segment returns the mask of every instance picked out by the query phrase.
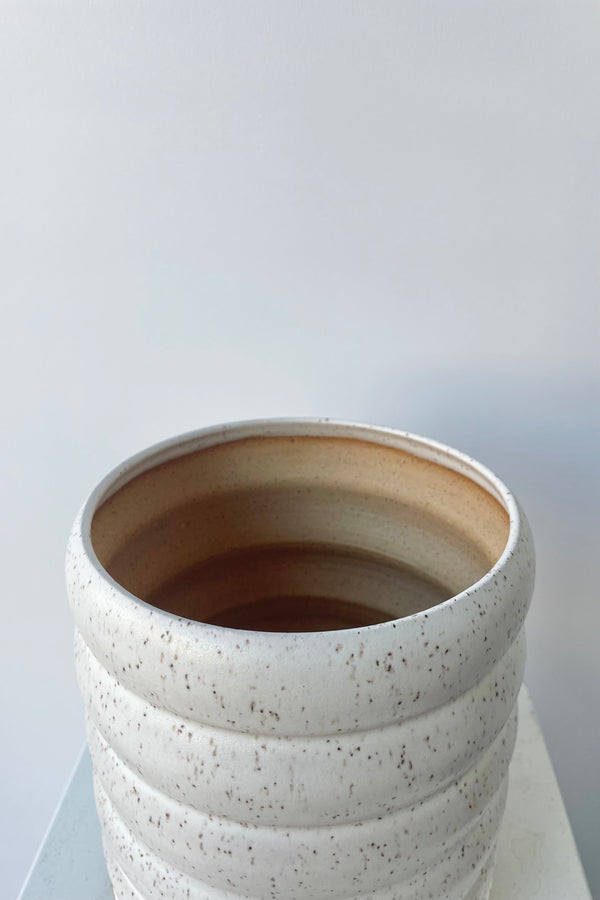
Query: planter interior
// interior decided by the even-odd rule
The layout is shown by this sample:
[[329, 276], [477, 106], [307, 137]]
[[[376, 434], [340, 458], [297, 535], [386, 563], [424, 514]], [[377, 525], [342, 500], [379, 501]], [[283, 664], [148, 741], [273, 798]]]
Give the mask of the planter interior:
[[101, 503], [92, 520], [92, 545], [101, 564], [114, 580], [141, 600], [179, 616], [216, 625], [259, 631], [295, 632], [353, 628], [401, 618], [439, 604], [478, 581], [499, 560], [508, 540], [509, 520], [506, 510], [492, 495], [470, 479], [442, 465], [398, 449], [360, 439], [319, 436], [264, 436], [239, 439], [203, 448], [160, 464], [134, 477]]

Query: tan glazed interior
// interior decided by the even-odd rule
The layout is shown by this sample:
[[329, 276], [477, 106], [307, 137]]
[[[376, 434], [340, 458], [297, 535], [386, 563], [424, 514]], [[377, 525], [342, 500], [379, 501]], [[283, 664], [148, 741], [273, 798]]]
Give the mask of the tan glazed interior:
[[99, 507], [92, 520], [92, 545], [101, 564], [118, 583], [144, 601], [181, 616], [217, 625], [263, 631], [316, 631], [363, 626], [406, 616], [435, 605], [475, 583], [497, 561], [506, 545], [509, 529], [508, 515], [500, 503], [478, 485], [452, 470], [397, 449], [362, 440], [337, 437], [279, 436], [246, 438], [202, 449], [158, 466], [132, 479]]

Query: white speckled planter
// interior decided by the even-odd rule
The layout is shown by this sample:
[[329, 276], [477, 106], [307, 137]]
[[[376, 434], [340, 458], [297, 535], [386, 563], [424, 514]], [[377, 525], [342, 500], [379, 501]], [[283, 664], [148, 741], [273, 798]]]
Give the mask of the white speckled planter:
[[[438, 443], [391, 430], [326, 421], [276, 420], [236, 424], [201, 431], [152, 447], [113, 472], [93, 492], [75, 522], [67, 553], [67, 582], [74, 617], [77, 673], [85, 704], [105, 851], [116, 897], [179, 900], [374, 898], [381, 900], [486, 900], [490, 888], [496, 831], [503, 811], [525, 653], [523, 625], [534, 581], [533, 547], [528, 525], [514, 498], [498, 479], [480, 464]], [[339, 596], [377, 609], [383, 621], [328, 631], [244, 630], [230, 607], [261, 597], [278, 616], [287, 594], [302, 597], [314, 613], [322, 597]], [[271, 557], [272, 547], [309, 547], [311, 558]], [[429, 606], [415, 572], [447, 592]], [[215, 575], [208, 559], [245, 560], [247, 568], [221, 566]], [[191, 570], [201, 573], [200, 588], [180, 575]], [[238, 622], [238, 627], [205, 624], [191, 615], [211, 621]], [[166, 584], [171, 612], [163, 610]], [[266, 552], [252, 561], [256, 546]]]

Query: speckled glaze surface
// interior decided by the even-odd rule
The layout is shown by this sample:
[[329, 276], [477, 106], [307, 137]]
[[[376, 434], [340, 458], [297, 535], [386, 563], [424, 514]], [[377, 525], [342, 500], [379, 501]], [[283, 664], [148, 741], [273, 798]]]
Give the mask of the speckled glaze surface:
[[[516, 703], [525, 664], [524, 622], [534, 584], [533, 547], [529, 527], [514, 497], [493, 474], [466, 456], [434, 442], [392, 430], [318, 420], [264, 420], [208, 429], [150, 448], [111, 473], [92, 494], [75, 521], [67, 552], [67, 585], [74, 617], [77, 676], [85, 703], [97, 803], [115, 898], [191, 900], [370, 898], [382, 900], [487, 900], [491, 883], [495, 837], [505, 803], [508, 769], [516, 733]], [[271, 632], [210, 625], [160, 608], [142, 599], [160, 577], [173, 577], [202, 541], [207, 556], [260, 538], [359, 545], [413, 565], [451, 586], [452, 596], [434, 606], [406, 612], [388, 601], [389, 621], [330, 631]], [[178, 517], [174, 535], [170, 508], [183, 509], [200, 484], [193, 519]], [[481, 576], [457, 591], [465, 572], [482, 571]], [[161, 502], [153, 500], [154, 472], [161, 481]], [[140, 545], [140, 521], [147, 522]]]

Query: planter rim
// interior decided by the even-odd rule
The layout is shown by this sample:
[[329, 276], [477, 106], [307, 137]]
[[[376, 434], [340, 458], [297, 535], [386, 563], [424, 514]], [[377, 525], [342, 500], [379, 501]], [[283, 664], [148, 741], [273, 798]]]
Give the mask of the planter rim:
[[[69, 543], [74, 554], [83, 556], [99, 578], [111, 586], [115, 597], [121, 596], [148, 610], [165, 623], [181, 621], [191, 624], [195, 630], [206, 630], [251, 635], [268, 635], [270, 641], [289, 640], [291, 634], [305, 639], [318, 634], [328, 635], [371, 632], [392, 627], [393, 623], [410, 620], [419, 621], [445, 609], [494, 579], [514, 553], [521, 534], [523, 517], [515, 497], [500, 478], [488, 468], [467, 454], [438, 441], [398, 429], [343, 420], [315, 417], [286, 417], [250, 419], [201, 428], [158, 442], [131, 456], [112, 469], [98, 484], [85, 501], [74, 524]], [[253, 437], [282, 437], [300, 436], [356, 439], [398, 449], [459, 473], [479, 485], [501, 504], [509, 516], [509, 533], [505, 547], [497, 560], [480, 579], [441, 603], [399, 619], [391, 619], [380, 623], [323, 632], [265, 632], [232, 628], [186, 619], [150, 604], [126, 589], [109, 574], [96, 556], [91, 539], [91, 527], [93, 516], [102, 503], [135, 477], [160, 465], [205, 448]]]

